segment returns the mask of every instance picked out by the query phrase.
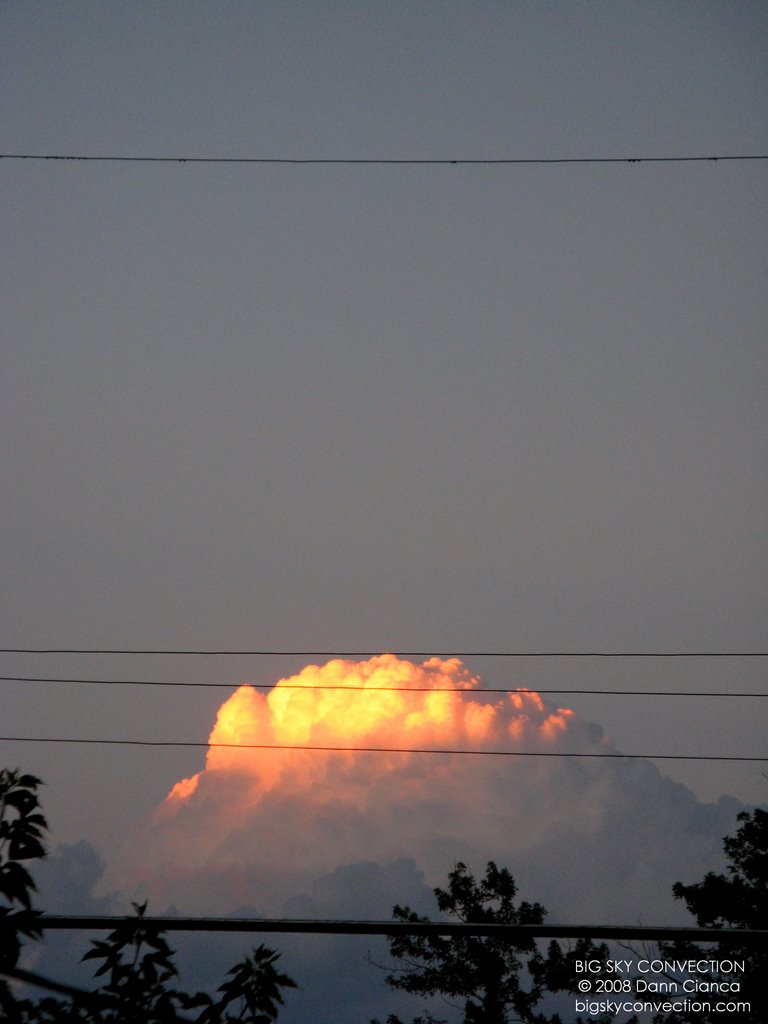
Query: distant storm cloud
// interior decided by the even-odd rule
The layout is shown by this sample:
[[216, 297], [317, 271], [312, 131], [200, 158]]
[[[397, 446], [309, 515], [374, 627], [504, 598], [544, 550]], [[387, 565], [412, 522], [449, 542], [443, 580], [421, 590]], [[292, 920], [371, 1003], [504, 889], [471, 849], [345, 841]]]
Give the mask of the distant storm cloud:
[[[669, 890], [686, 862], [710, 865], [720, 837], [730, 826], [729, 808], [704, 818], [692, 793], [664, 777], [651, 762], [525, 755], [616, 752], [599, 727], [523, 688], [501, 694], [484, 692], [479, 681], [459, 660], [431, 658], [421, 665], [386, 654], [363, 661], [334, 660], [278, 681], [267, 694], [244, 684], [222, 704], [210, 736], [205, 766], [197, 775], [178, 781], [140, 834], [141, 856], [135, 855], [131, 882], [147, 895], [201, 912], [248, 904], [263, 913], [281, 913], [286, 903], [341, 866], [366, 862], [388, 865], [410, 857], [430, 885], [441, 881], [457, 860], [469, 861], [479, 872], [488, 858], [509, 865], [528, 894], [567, 915], [589, 906], [593, 917], [620, 919], [670, 903]], [[499, 756], [492, 751], [515, 752], [524, 756]], [[557, 893], [556, 907], [546, 892]]]
[[[374, 835], [377, 850], [386, 849], [398, 856], [407, 842], [466, 832], [469, 814], [485, 834], [491, 818], [502, 824], [521, 797], [508, 791], [516, 775], [509, 758], [482, 753], [486, 751], [556, 751], [571, 743], [583, 751], [596, 738], [570, 710], [547, 705], [538, 694], [525, 689], [502, 695], [483, 694], [478, 681], [458, 660], [432, 658], [420, 665], [386, 654], [361, 662], [334, 660], [322, 666], [309, 665], [293, 677], [280, 680], [267, 695], [243, 685], [221, 706], [210, 737], [205, 770], [174, 785], [155, 820], [166, 836], [179, 835], [174, 852], [190, 863], [204, 856], [242, 857], [256, 823], [262, 823], [261, 857], [273, 851], [283, 864], [318, 858], [327, 846], [329, 859], [346, 846], [356, 856], [369, 856]], [[303, 822], [307, 837], [291, 841], [297, 822]], [[181, 838], [190, 828], [197, 841], [190, 845]], [[299, 749], [308, 746], [344, 748], [332, 751]], [[324, 870], [339, 862], [322, 857]], [[537, 772], [526, 767], [526, 779]]]
[[[205, 771], [175, 784], [166, 803], [166, 810], [191, 799], [202, 779], [216, 772], [234, 772], [248, 777], [250, 783], [240, 797], [252, 803], [273, 790], [295, 791], [328, 783], [339, 796], [357, 778], [365, 782], [411, 765], [418, 756], [394, 752], [403, 749], [511, 750], [510, 740], [526, 751], [558, 742], [568, 731], [575, 717], [572, 710], [547, 706], [537, 693], [523, 689], [496, 699], [478, 689], [479, 679], [469, 673], [458, 659], [431, 658], [420, 666], [388, 654], [362, 662], [334, 660], [322, 666], [310, 665], [294, 676], [279, 680], [267, 696], [248, 685], [241, 686], [221, 707], [210, 737]], [[258, 749], [236, 749], [250, 745], [347, 747], [329, 757], [317, 757], [317, 751]], [[373, 758], [348, 748], [389, 748], [384, 755]]]

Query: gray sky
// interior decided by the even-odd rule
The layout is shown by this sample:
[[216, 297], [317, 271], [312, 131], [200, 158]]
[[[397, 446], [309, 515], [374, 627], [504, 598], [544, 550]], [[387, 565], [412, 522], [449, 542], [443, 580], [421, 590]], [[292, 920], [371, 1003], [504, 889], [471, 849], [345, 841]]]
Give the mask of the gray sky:
[[[766, 165], [758, 162], [531, 166], [227, 166], [6, 162], [0, 161], [5, 259], [2, 299], [3, 646], [369, 650], [766, 650]], [[432, 158], [709, 156], [768, 152], [765, 111], [767, 8], [761, 3], [4, 3], [0, 9], [0, 116], [3, 153], [150, 156]], [[155, 807], [175, 781], [201, 768], [201, 751], [148, 751], [3, 744], [2, 760], [42, 774], [57, 838], [108, 841], [124, 822]], [[226, 690], [117, 689], [2, 683], [3, 734], [205, 740]], [[756, 701], [562, 697], [625, 751], [765, 755], [765, 710]], [[475, 660], [467, 662], [490, 686], [765, 690], [765, 659], [673, 661]], [[2, 656], [2, 674], [267, 683], [300, 668], [306, 659], [148, 659]], [[708, 801], [728, 792], [750, 803], [766, 795], [758, 765], [662, 765]]]

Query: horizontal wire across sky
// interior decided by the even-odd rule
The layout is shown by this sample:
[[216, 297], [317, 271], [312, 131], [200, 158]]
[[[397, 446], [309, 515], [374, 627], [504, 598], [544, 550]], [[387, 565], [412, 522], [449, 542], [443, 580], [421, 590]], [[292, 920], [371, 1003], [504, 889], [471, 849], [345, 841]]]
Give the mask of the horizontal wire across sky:
[[[0, 736], [0, 742], [18, 742], [58, 744], [196, 748], [225, 747], [248, 749], [335, 752], [431, 754], [458, 754], [480, 756], [636, 759], [690, 761], [768, 762], [768, 757], [741, 755], [704, 755], [538, 751], [516, 751], [419, 748], [363, 747], [270, 744], [227, 744], [192, 741], [100, 738]], [[768, 697], [765, 692], [600, 690], [579, 688], [529, 688], [373, 687], [323, 684], [306, 687], [301, 684], [281, 683], [281, 688], [354, 691], [359, 692], [453, 692], [459, 695], [506, 694], [533, 692], [541, 694], [700, 698], [708, 697], [749, 699]], [[586, 658], [726, 658], [767, 657], [768, 652], [680, 651], [550, 651], [528, 652], [476, 651], [472, 652], [408, 651], [392, 653], [399, 657]], [[376, 657], [381, 651], [236, 650], [21, 648], [3, 648], [0, 654], [24, 654], [221, 656]], [[218, 682], [191, 682], [148, 680], [95, 679], [59, 677], [0, 676], [0, 682], [83, 684], [104, 686], [127, 685], [167, 687], [235, 688], [241, 684], [260, 690], [272, 690], [275, 684]]]
[[650, 926], [635, 925], [513, 924], [493, 921], [471, 922], [448, 920], [388, 921], [278, 918], [122, 917], [99, 915], [67, 915], [43, 914], [35, 918], [35, 926], [45, 930], [112, 929], [116, 927], [155, 928], [162, 931], [288, 933], [362, 935], [406, 935], [501, 936], [519, 941], [541, 938], [592, 938], [657, 941], [691, 940], [709, 942], [768, 943], [768, 929], [758, 929]]
[[568, 157], [434, 158], [389, 157], [373, 158], [345, 157], [247, 157], [152, 155], [143, 156], [110, 154], [61, 154], [1, 153], [0, 160], [33, 161], [57, 161], [131, 163], [220, 164], [303, 165], [375, 165], [482, 166], [610, 164], [723, 162], [728, 161], [763, 161], [768, 159], [768, 154], [668, 155], [664, 156]]
[[509, 757], [616, 759], [630, 760], [645, 759], [654, 760], [751, 762], [768, 762], [768, 756], [730, 755], [698, 755], [606, 752], [517, 751], [476, 749], [345, 746], [294, 744], [222, 743], [216, 742], [93, 738], [0, 736], [0, 742], [14, 742], [77, 745], [97, 745], [184, 748], [221, 748], [245, 750], [289, 750], [334, 753], [417, 754], [459, 755]]
[[270, 656], [293, 657], [377, 657], [384, 653], [399, 657], [457, 657], [461, 658], [480, 657], [507, 658], [725, 658], [768, 657], [768, 651], [631, 651], [627, 650], [607, 651], [592, 650], [582, 651], [561, 650], [515, 651], [492, 650], [454, 651], [449, 649], [435, 650], [361, 650], [259, 649], [255, 650], [233, 649], [166, 649], [52, 648], [20, 648], [0, 648], [0, 654], [44, 654], [154, 656]]
[[[310, 685], [280, 681], [280, 689], [292, 689], [337, 690], [357, 692], [453, 692], [460, 696], [475, 696], [485, 694], [508, 694], [532, 692], [540, 694], [618, 696], [669, 697], [767, 698], [768, 692], [754, 692], [639, 690], [616, 690], [573, 688], [510, 687], [434, 687], [364, 686], [320, 684], [314, 683]], [[132, 686], [218, 688], [234, 689], [242, 684], [258, 690], [273, 690], [277, 683], [198, 682], [125, 679], [104, 679], [56, 677], [0, 676], [0, 682], [21, 682], [63, 684], [84, 684], [104, 686]]]

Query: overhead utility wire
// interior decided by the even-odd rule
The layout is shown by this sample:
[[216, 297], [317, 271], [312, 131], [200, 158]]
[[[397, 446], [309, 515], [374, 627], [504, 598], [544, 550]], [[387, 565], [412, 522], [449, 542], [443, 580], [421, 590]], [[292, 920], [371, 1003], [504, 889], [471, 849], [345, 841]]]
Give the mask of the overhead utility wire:
[[43, 648], [0, 648], [0, 654], [46, 654], [156, 656], [261, 656], [342, 658], [357, 657], [377, 657], [384, 653], [399, 657], [448, 657], [469, 658], [482, 657], [505, 658], [725, 658], [768, 657], [768, 651], [600, 651], [596, 650], [580, 651], [502, 651], [408, 650], [319, 650], [273, 649], [244, 650], [240, 649], [201, 649], [193, 650], [171, 649]]
[[[95, 1004], [99, 996], [96, 992], [78, 988], [46, 977], [35, 972], [5, 964], [0, 966], [0, 975], [26, 984], [45, 989], [81, 1002], [90, 1002]], [[186, 1021], [191, 1019], [175, 1017], [176, 1021]]]
[[147, 156], [60, 154], [2, 153], [0, 160], [37, 161], [65, 161], [131, 163], [224, 164], [299, 165], [384, 165], [473, 166], [556, 165], [638, 163], [679, 163], [745, 161], [762, 161], [768, 159], [768, 154], [725, 154], [696, 156], [674, 155], [669, 156], [571, 157], [549, 158], [544, 157], [498, 158], [341, 158], [237, 157]]
[[[367, 692], [453, 692], [459, 695], [506, 694], [533, 692], [539, 694], [674, 697], [763, 698], [768, 697], [768, 692], [685, 691], [586, 689], [580, 688], [500, 687], [461, 688], [451, 687], [430, 687], [366, 686], [288, 683], [281, 681], [278, 689]], [[153, 680], [91, 679], [80, 678], [0, 676], [0, 682], [19, 682], [116, 686], [189, 687], [234, 689], [243, 685], [259, 690], [273, 690], [276, 683], [236, 682], [198, 682]]]
[[[66, 996], [73, 1000], [73, 1012], [77, 1003], [88, 1005], [92, 1004], [97, 1014], [101, 1000], [98, 991], [81, 989], [46, 977], [36, 972], [0, 963], [0, 977], [4, 977]], [[171, 1008], [168, 1016], [162, 1017], [168, 1024], [193, 1024], [192, 1018], [181, 1016]], [[114, 918], [115, 926], [125, 927], [125, 922], [119, 918]], [[84, 1019], [78, 1015], [69, 1019]], [[136, 922], [140, 925], [142, 919], [138, 918]], [[95, 924], [91, 927], [98, 928], [100, 924]], [[36, 915], [35, 923], [39, 920]]]
[[150, 927], [162, 931], [292, 933], [363, 935], [501, 936], [510, 939], [598, 937], [608, 939], [629, 939], [655, 941], [688, 940], [698, 942], [722, 942], [739, 944], [768, 943], [768, 929], [747, 929], [688, 927], [546, 924], [521, 925], [492, 922], [335, 920], [311, 919], [256, 919], [250, 918], [138, 917], [134, 918], [88, 915], [63, 915], [43, 914], [35, 918], [35, 928], [47, 930], [78, 930]]
[[641, 759], [695, 761], [767, 762], [768, 757], [735, 755], [701, 755], [574, 752], [542, 751], [512, 751], [476, 749], [418, 748], [313, 745], [295, 744], [209, 743], [198, 741], [181, 741], [79, 738], [0, 736], [0, 742], [5, 742], [158, 747], [253, 750], [289, 750], [319, 752], [466, 755], [485, 756], [614, 759]]

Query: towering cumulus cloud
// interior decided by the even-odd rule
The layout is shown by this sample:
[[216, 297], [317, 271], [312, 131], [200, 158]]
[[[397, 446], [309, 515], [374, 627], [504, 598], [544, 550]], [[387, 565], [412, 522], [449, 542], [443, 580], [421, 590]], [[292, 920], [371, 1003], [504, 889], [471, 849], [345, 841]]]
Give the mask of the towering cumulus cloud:
[[202, 913], [248, 904], [265, 913], [281, 913], [286, 901], [344, 865], [366, 862], [387, 866], [409, 857], [430, 883], [442, 880], [458, 858], [480, 869], [488, 857], [509, 865], [530, 893], [565, 916], [591, 908], [591, 917], [622, 919], [654, 904], [669, 904], [669, 888], [684, 862], [710, 857], [720, 835], [698, 835], [699, 806], [688, 791], [665, 778], [648, 762], [531, 756], [545, 754], [614, 752], [599, 728], [582, 722], [571, 710], [550, 705], [536, 693], [522, 688], [502, 695], [485, 692], [460, 661], [433, 658], [420, 665], [386, 654], [361, 662], [334, 660], [280, 681], [266, 694], [244, 684], [218, 710], [203, 771], [174, 785], [142, 837], [145, 869], [140, 878], [147, 892]]
[[[350, 800], [363, 807], [369, 793], [360, 787], [398, 771], [411, 775], [416, 755], [399, 751], [414, 749], [510, 750], [510, 739], [527, 750], [557, 742], [568, 730], [574, 712], [547, 707], [535, 692], [520, 690], [492, 703], [477, 690], [478, 679], [470, 675], [458, 660], [430, 659], [420, 666], [386, 654], [361, 663], [334, 660], [321, 667], [310, 664], [296, 676], [280, 680], [267, 696], [249, 686], [242, 686], [221, 706], [210, 739], [205, 771], [176, 785], [168, 796], [167, 809], [188, 800], [213, 773], [236, 773], [246, 778], [238, 797], [250, 808], [272, 791], [326, 791], [328, 798]], [[344, 747], [328, 756], [295, 748], [306, 747]], [[287, 752], [268, 748], [286, 746]]]

